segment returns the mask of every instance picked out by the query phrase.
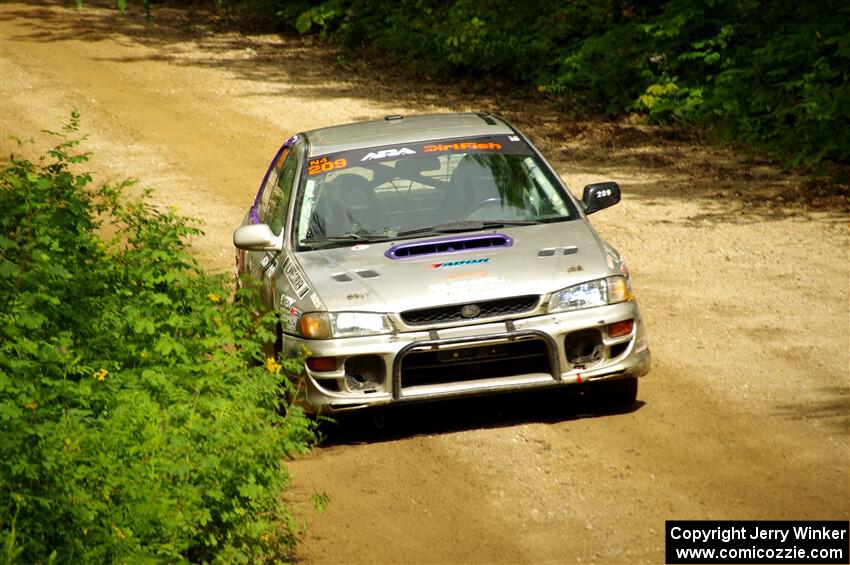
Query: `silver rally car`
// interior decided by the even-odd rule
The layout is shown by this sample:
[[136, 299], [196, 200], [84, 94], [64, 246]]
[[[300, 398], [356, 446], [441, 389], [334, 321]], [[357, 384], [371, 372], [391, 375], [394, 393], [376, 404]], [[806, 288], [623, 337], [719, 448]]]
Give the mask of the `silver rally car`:
[[586, 186], [579, 202], [528, 139], [504, 120], [482, 112], [401, 117], [318, 129], [293, 136], [279, 150], [243, 223], [234, 233], [238, 274], [252, 278], [260, 290], [265, 308], [282, 312], [277, 350], [290, 355], [307, 349], [304, 390], [307, 410], [331, 412], [404, 402], [590, 383], [614, 402], [629, 403], [636, 399], [638, 379], [650, 370], [650, 354], [644, 328], [623, 258], [593, 230], [586, 216], [620, 201], [619, 185], [610, 181]]

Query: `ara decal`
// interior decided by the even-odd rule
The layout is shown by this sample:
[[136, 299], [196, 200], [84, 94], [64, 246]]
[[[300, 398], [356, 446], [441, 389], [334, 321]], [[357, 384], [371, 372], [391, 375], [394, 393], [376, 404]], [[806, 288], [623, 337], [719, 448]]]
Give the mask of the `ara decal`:
[[405, 156], [406, 155], [415, 155], [417, 151], [404, 147], [398, 149], [394, 148], [386, 149], [374, 152], [370, 152], [361, 159], [361, 162], [371, 160]]

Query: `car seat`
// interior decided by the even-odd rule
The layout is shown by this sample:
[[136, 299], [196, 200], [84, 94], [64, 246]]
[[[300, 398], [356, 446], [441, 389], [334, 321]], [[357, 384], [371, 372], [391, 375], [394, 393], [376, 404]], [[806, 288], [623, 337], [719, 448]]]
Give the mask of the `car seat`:
[[321, 187], [314, 213], [314, 217], [311, 222], [313, 231], [328, 237], [339, 236], [351, 233], [364, 234], [381, 233], [384, 227], [382, 214], [370, 182], [361, 175], [353, 173], [343, 173], [327, 182]]
[[472, 213], [483, 203], [492, 199], [494, 202], [501, 201], [501, 197], [495, 177], [488, 163], [487, 155], [478, 154], [466, 154], [460, 161], [452, 174], [451, 181], [452, 187], [448, 203], [450, 209], [454, 214], [457, 220], [466, 218], [468, 214]]

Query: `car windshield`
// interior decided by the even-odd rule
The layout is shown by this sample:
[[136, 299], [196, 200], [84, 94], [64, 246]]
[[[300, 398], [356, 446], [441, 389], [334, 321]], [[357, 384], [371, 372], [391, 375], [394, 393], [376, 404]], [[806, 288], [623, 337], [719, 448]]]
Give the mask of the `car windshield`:
[[517, 135], [420, 143], [344, 152], [308, 158], [300, 182], [294, 229], [300, 249], [314, 249], [439, 233], [466, 231], [511, 225], [520, 225], [573, 219], [577, 217], [573, 204], [534, 153]]

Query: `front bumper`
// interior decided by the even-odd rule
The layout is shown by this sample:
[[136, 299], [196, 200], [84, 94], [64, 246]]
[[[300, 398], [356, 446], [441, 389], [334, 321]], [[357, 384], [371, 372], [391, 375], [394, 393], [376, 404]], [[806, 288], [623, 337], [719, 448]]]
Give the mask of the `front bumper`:
[[[386, 335], [322, 340], [307, 340], [284, 335], [284, 351], [293, 354], [306, 348], [312, 357], [330, 357], [336, 359], [336, 369], [328, 371], [306, 370], [304, 393], [307, 411], [336, 412], [389, 404], [552, 387], [601, 380], [643, 376], [650, 370], [650, 354], [640, 314], [636, 302], [622, 303], [572, 312], [539, 315], [524, 318]], [[371, 357], [377, 367], [383, 366], [365, 387], [346, 373], [346, 360]], [[593, 359], [577, 359], [575, 353], [567, 351], [568, 336], [576, 336], [581, 335], [598, 335], [599, 354]], [[432, 359], [434, 378], [411, 380], [415, 369], [408, 362], [415, 357]], [[608, 325], [630, 319], [635, 320], [630, 334], [616, 337], [608, 336]], [[537, 352], [528, 356], [529, 362], [514, 353], [522, 349]]]

